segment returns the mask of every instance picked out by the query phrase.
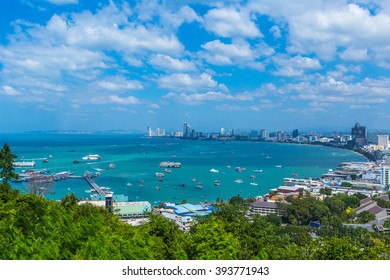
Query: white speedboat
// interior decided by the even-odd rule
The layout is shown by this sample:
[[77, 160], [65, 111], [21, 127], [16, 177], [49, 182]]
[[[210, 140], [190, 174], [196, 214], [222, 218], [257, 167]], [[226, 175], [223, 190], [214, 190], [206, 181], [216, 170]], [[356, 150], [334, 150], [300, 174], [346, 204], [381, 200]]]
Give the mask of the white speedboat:
[[99, 160], [101, 159], [99, 155], [97, 154], [89, 154], [81, 158], [84, 160]]
[[241, 179], [236, 179], [238, 180], [233, 181], [238, 184], [242, 184], [243, 182], [243, 180]]
[[219, 173], [219, 170], [217, 170], [213, 168], [209, 170], [211, 171], [209, 172], [214, 173]]

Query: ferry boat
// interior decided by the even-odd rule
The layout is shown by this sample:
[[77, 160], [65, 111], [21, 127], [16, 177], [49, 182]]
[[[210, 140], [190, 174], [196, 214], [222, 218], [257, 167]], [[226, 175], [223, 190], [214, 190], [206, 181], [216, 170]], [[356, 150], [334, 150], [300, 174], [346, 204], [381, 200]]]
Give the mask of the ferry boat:
[[83, 157], [81, 158], [84, 160], [99, 160], [102, 158], [97, 154], [89, 154]]
[[13, 162], [13, 166], [16, 167], [34, 167], [35, 165], [35, 161], [23, 161], [21, 162]]

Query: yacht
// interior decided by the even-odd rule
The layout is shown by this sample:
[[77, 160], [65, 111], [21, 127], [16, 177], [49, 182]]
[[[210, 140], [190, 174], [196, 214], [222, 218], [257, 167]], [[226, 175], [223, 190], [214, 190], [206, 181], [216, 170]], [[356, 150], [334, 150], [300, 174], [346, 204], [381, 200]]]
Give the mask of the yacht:
[[81, 158], [84, 160], [99, 160], [101, 159], [99, 155], [97, 154], [89, 154]]
[[212, 173], [219, 173], [219, 170], [217, 170], [213, 168], [209, 171]]
[[260, 169], [255, 169], [257, 170], [253, 170], [253, 172], [258, 173], [260, 173], [264, 171]]
[[243, 182], [243, 180], [241, 179], [236, 179], [238, 180], [233, 181], [238, 184], [242, 184]]

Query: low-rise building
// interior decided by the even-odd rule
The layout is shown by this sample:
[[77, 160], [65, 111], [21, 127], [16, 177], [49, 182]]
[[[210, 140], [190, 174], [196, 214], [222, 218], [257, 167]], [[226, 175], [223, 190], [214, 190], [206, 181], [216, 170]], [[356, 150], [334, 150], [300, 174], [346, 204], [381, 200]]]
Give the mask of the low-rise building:
[[251, 209], [250, 211], [255, 214], [265, 215], [274, 214], [278, 215], [279, 217], [281, 214], [281, 209], [279, 205], [277, 203], [268, 201], [257, 201], [251, 204]]

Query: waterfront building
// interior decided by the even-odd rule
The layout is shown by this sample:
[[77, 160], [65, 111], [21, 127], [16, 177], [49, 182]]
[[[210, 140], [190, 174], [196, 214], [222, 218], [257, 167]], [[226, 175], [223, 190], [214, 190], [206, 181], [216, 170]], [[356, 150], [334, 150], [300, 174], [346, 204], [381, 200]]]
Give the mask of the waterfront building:
[[226, 129], [222, 128], [220, 130], [220, 135], [223, 136], [225, 135], [225, 130]]
[[388, 150], [389, 146], [389, 135], [379, 135], [377, 136], [378, 140], [378, 146], [382, 146], [384, 150]]
[[366, 127], [361, 125], [358, 123], [357, 122], [353, 128], [352, 126], [351, 133], [352, 139], [357, 146], [363, 146], [367, 144], [367, 132]]
[[191, 138], [192, 136], [192, 131], [191, 126], [186, 123], [183, 123], [183, 138]]
[[269, 139], [269, 132], [265, 129], [261, 129], [260, 132], [260, 138], [261, 140], [265, 140]]
[[292, 133], [292, 137], [294, 138], [298, 137], [299, 133], [298, 134], [298, 129], [294, 129]]
[[153, 137], [154, 136], [153, 133], [152, 128], [148, 126], [147, 129], [147, 136], [149, 137]]

